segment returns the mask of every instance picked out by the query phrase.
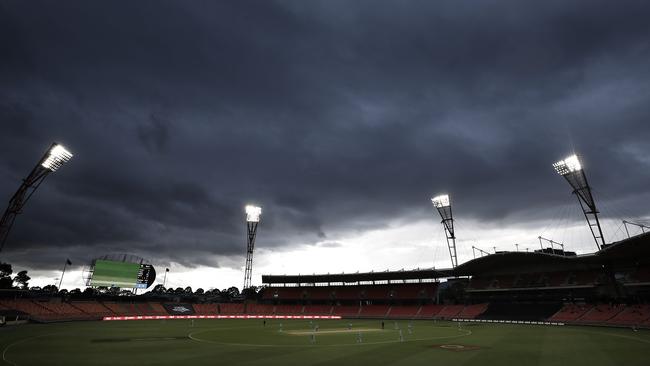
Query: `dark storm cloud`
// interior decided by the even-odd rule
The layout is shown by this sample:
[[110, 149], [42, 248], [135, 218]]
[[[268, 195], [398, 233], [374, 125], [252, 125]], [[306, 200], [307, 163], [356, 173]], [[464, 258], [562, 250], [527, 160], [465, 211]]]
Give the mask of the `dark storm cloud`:
[[431, 217], [429, 196], [446, 190], [453, 195], [457, 214], [487, 222], [520, 216], [524, 221], [542, 219], [573, 198], [549, 165], [574, 149], [584, 154], [591, 180], [604, 204], [637, 201], [625, 207], [634, 215], [647, 215], [647, 204], [635, 197], [648, 197], [650, 86], [649, 6], [643, 2], [439, 2], [336, 2], [112, 2], [103, 4], [74, 1], [37, 4], [0, 1], [0, 157], [0, 191], [7, 198], [52, 140], [63, 142], [76, 154], [71, 163], [49, 178], [19, 218], [4, 254], [26, 265], [48, 268], [59, 265], [58, 257], [72, 256], [77, 264], [107, 252], [132, 252], [162, 263], [174, 261], [189, 265], [217, 265], [214, 255], [239, 255], [243, 250], [243, 204], [258, 203], [265, 207], [258, 245], [269, 247], [326, 241], [323, 245], [336, 245], [340, 233], [380, 228], [390, 220]]

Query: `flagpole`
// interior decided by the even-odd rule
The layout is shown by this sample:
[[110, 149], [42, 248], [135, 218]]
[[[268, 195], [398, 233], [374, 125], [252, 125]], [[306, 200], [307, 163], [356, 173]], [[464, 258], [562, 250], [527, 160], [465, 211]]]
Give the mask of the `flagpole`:
[[59, 292], [61, 289], [61, 288], [63, 277], [65, 273], [66, 268], [69, 261], [69, 259], [67, 259], [64, 265], [64, 266], [60, 280], [60, 282], [58, 288]]
[[169, 271], [169, 270], [167, 267], [166, 269], [163, 282], [163, 287], [167, 286], [166, 285], [166, 278], [167, 274]]

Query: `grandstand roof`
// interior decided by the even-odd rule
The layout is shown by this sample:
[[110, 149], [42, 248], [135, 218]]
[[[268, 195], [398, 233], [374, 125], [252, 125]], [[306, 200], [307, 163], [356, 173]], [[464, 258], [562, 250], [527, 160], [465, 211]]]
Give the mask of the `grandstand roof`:
[[500, 252], [488, 255], [465, 262], [454, 269], [423, 269], [377, 272], [329, 274], [295, 275], [262, 275], [262, 282], [268, 284], [338, 283], [336, 282], [350, 283], [366, 281], [387, 281], [434, 279], [458, 276], [469, 276], [490, 273], [511, 273], [525, 271], [531, 272], [539, 271], [575, 270], [599, 268], [604, 265], [627, 266], [635, 265], [639, 263], [650, 263], [650, 232], [612, 243], [596, 253], [576, 256], [569, 256], [540, 252]]
[[417, 269], [413, 270], [390, 271], [380, 272], [350, 273], [332, 274], [292, 275], [262, 275], [262, 282], [266, 284], [305, 283], [349, 283], [365, 281], [388, 281], [411, 280], [433, 279], [451, 277], [450, 269], [443, 269], [439, 270], [433, 269]]
[[627, 266], [634, 265], [643, 261], [650, 262], [650, 233], [646, 233], [609, 244], [603, 249], [595, 253], [577, 256], [565, 256], [556, 254], [537, 252], [500, 252], [471, 260], [456, 267], [455, 274], [460, 276], [469, 275], [475, 275], [487, 273], [502, 273], [543, 271], [566, 270], [599, 268], [604, 265]]

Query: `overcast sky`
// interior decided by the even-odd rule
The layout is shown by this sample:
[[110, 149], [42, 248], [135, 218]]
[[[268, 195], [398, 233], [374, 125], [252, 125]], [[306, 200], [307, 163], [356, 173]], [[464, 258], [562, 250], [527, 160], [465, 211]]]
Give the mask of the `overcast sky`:
[[450, 193], [458, 223], [460, 261], [471, 259], [472, 244], [487, 250], [515, 250], [514, 242], [533, 248], [538, 235], [547, 235], [581, 253], [596, 249], [568, 184], [553, 171], [552, 163], [575, 151], [581, 154], [604, 220], [607, 240], [621, 239], [620, 218], [644, 220], [650, 212], [650, 4], [645, 1], [260, 1], [78, 1], [32, 2], [0, 0], [0, 196], [8, 200], [52, 141], [64, 143], [75, 155], [72, 161], [47, 179], [17, 220], [1, 259], [33, 274], [32, 284], [50, 284], [68, 256], [75, 265], [64, 286], [81, 287], [81, 267], [103, 253], [127, 252], [149, 259], [159, 270], [171, 266], [171, 286], [241, 287], [246, 243], [243, 205], [253, 203], [263, 206], [254, 262], [254, 284], [261, 284], [261, 273], [331, 272], [450, 266], [442, 228], [428, 198], [438, 193]]

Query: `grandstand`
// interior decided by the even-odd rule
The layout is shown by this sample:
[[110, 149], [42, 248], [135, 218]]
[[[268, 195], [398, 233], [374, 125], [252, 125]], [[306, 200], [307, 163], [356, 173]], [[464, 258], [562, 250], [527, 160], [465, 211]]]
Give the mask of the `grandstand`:
[[[195, 315], [264, 315], [268, 316], [285, 315], [338, 315], [344, 318], [364, 319], [435, 319], [442, 320], [465, 319], [520, 320], [549, 321], [578, 324], [646, 327], [650, 325], [650, 306], [617, 304], [612, 305], [566, 304], [562, 306], [555, 304], [484, 303], [467, 305], [439, 305], [435, 304], [417, 305], [285, 305], [215, 303], [217, 304], [192, 304]], [[26, 314], [32, 320], [41, 322], [83, 320], [98, 320], [108, 316], [167, 316], [176, 314], [167, 311], [164, 305], [175, 305], [153, 302], [119, 304], [114, 302], [88, 301], [61, 302], [55, 301], [41, 301], [29, 299], [0, 300], [1, 311], [13, 310]]]
[[[191, 299], [182, 305], [192, 307], [195, 315], [313, 316], [330, 315], [358, 319], [462, 319], [547, 321], [574, 324], [650, 327], [650, 306], [646, 304], [650, 297], [650, 232], [608, 245], [594, 254], [576, 256], [541, 250], [536, 252], [499, 252], [466, 262], [453, 269], [287, 276], [262, 276], [266, 284], [254, 301], [232, 301], [196, 302], [200, 297]], [[101, 319], [112, 316], [166, 316], [177, 314], [169, 311], [176, 303], [167, 298], [145, 297], [101, 297], [90, 298], [37, 294], [14, 290], [0, 293], [0, 312], [40, 322]]]
[[429, 269], [341, 274], [285, 275], [266, 275], [261, 278], [265, 284], [255, 299], [234, 298], [226, 301], [193, 295], [189, 299], [183, 294], [126, 297], [97, 295], [93, 297], [33, 293], [15, 290], [0, 292], [0, 312], [41, 322], [80, 320], [95, 320], [113, 316], [160, 316], [179, 315], [171, 310], [182, 300], [182, 305], [191, 308], [191, 314], [202, 315], [303, 316], [337, 316], [354, 319], [434, 319], [445, 320], [464, 319], [562, 322], [569, 324], [650, 327], [650, 237], [650, 233], [646, 233], [606, 245], [596, 253], [578, 256], [573, 253], [544, 249], [533, 252], [499, 252], [474, 259], [450, 269]]

